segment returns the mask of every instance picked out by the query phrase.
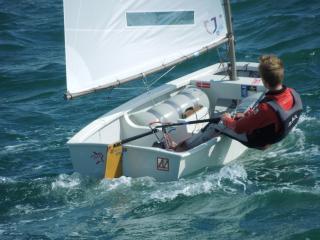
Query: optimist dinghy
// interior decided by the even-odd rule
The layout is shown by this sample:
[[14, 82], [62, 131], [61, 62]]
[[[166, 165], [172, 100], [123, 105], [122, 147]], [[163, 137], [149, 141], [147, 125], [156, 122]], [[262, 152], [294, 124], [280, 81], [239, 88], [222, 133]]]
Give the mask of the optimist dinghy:
[[173, 1], [165, 0], [111, 0], [107, 1], [91, 0], [64, 0], [66, 62], [67, 72], [67, 98], [69, 99], [137, 79], [177, 64], [226, 43], [229, 49], [229, 63], [220, 63], [201, 69], [146, 92], [100, 117], [85, 127], [68, 141], [73, 167], [76, 172], [98, 178], [110, 178], [122, 176], [137, 177], [150, 176], [160, 181], [176, 180], [207, 167], [226, 164], [238, 158], [247, 148], [239, 142], [232, 139], [221, 133], [223, 126], [219, 121], [219, 116], [225, 112], [242, 112], [256, 103], [265, 90], [259, 77], [257, 63], [236, 62], [235, 58], [230, 6], [229, 0], [177, 0]]

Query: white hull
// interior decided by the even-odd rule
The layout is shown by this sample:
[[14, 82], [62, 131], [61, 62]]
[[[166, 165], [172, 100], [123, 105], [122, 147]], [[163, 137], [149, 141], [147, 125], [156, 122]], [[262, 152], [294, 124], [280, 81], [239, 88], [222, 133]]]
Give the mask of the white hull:
[[[265, 91], [260, 79], [248, 76], [257, 75], [257, 63], [237, 63], [237, 68], [239, 72], [239, 81], [228, 81], [226, 76], [221, 73], [226, 70], [226, 66], [218, 64], [213, 65], [170, 82], [152, 90], [124, 104], [95, 120], [75, 135], [68, 143], [75, 172], [99, 178], [104, 178], [108, 144], [149, 131], [148, 124], [141, 124], [139, 116], [149, 110], [169, 99], [176, 95], [187, 86], [193, 86], [200, 89], [208, 98], [210, 107], [206, 113], [197, 112], [203, 119], [218, 115], [222, 112], [230, 110], [230, 106], [237, 100], [243, 99], [245, 94], [250, 94], [251, 90], [259, 92]], [[238, 158], [247, 148], [240, 143], [222, 135], [210, 139], [191, 149], [181, 152], [177, 152], [151, 146], [157, 139], [153, 134], [131, 142], [124, 145], [124, 151], [122, 157], [123, 176], [136, 177], [150, 176], [161, 181], [170, 181], [186, 176], [207, 167], [223, 165]], [[191, 130], [184, 126], [178, 128], [173, 135], [174, 140], [178, 142], [193, 135]], [[197, 120], [199, 115], [194, 114], [185, 119], [174, 119], [173, 121]], [[205, 125], [200, 124], [194, 127], [199, 129]]]

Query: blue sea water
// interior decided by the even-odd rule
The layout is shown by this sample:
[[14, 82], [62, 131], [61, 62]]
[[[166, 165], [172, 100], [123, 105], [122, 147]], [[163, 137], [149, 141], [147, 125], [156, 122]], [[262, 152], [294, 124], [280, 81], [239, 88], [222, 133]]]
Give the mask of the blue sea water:
[[[0, 239], [306, 239], [320, 239], [320, 108], [319, 104], [320, 90], [320, 0], [265, 1], [261, 0], [244, 0], [232, 1], [237, 55], [238, 61], [256, 61], [262, 53], [275, 53], [283, 59], [286, 67], [286, 84], [296, 89], [301, 93], [304, 104], [304, 112], [296, 128], [284, 141], [263, 152], [250, 150], [235, 162], [223, 167], [215, 168], [175, 182], [161, 183], [147, 177], [136, 179], [125, 177], [112, 181], [92, 179], [73, 172], [70, 156], [65, 143], [74, 134], [92, 120], [139, 94], [144, 90], [117, 89], [90, 95], [71, 101], [65, 101], [62, 96], [65, 91], [65, 68], [62, 0], [49, 1], [41, 0], [0, 0]], [[178, 66], [161, 80], [157, 85], [218, 61], [216, 50]], [[141, 86], [139, 81], [129, 85]], [[150, 82], [161, 74], [150, 77]]]

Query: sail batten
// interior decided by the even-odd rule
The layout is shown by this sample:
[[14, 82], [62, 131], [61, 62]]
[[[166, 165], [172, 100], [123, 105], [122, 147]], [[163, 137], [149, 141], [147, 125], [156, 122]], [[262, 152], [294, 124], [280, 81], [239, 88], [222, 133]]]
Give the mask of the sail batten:
[[67, 83], [68, 92], [72, 96], [78, 96], [135, 79], [143, 73], [154, 72], [173, 65], [190, 58], [196, 53], [201, 52], [225, 42], [227, 32], [223, 8], [220, 0], [155, 0], [151, 1], [147, 0], [64, 0], [66, 61]]

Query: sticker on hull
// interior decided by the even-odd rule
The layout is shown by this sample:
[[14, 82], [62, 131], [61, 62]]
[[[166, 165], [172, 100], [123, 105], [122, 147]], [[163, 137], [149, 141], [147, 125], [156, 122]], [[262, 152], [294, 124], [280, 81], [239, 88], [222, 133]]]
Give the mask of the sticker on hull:
[[169, 159], [167, 158], [157, 157], [157, 170], [162, 171], [169, 171]]
[[200, 88], [210, 88], [211, 86], [210, 82], [202, 81], [197, 81], [196, 84], [197, 87]]
[[242, 98], [248, 97], [249, 93], [248, 95], [249, 90], [251, 92], [257, 92], [257, 86], [247, 85], [241, 85], [241, 97], [244, 97]]

